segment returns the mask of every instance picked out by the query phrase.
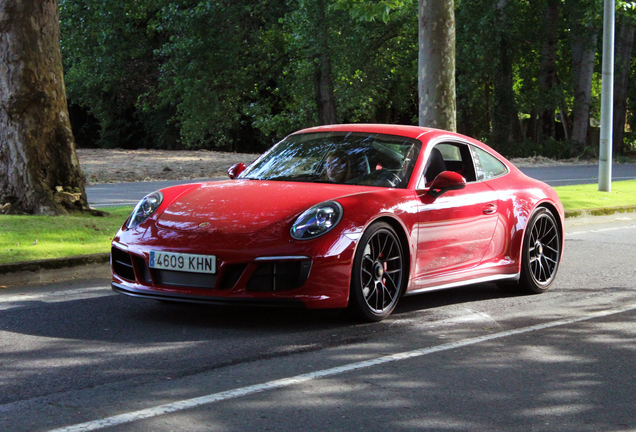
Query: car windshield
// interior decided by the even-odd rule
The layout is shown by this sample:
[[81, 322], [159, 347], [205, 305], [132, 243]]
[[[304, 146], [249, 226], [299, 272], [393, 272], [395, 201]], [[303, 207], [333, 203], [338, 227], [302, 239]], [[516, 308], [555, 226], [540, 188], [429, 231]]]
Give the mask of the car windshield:
[[322, 132], [291, 135], [277, 144], [248, 167], [239, 177], [245, 179], [311, 182], [405, 188], [407, 186], [422, 144], [417, 140], [398, 136], [364, 133], [340, 132]]

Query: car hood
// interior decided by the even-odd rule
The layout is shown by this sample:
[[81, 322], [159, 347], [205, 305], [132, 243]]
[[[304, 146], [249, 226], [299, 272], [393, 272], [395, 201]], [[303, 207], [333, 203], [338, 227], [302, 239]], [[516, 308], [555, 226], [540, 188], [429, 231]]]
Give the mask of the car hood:
[[255, 232], [282, 223], [286, 224], [294, 220], [302, 212], [318, 203], [371, 189], [378, 189], [357, 186], [271, 181], [240, 180], [203, 183], [197, 187], [190, 189], [173, 200], [157, 218], [157, 226], [164, 229], [183, 231], [199, 230], [212, 231], [221, 230], [226, 234]]

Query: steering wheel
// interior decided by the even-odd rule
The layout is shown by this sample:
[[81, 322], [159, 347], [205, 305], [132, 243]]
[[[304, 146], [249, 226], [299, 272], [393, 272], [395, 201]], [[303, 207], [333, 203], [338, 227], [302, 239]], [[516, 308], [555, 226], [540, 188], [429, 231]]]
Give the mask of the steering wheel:
[[382, 169], [374, 171], [366, 175], [364, 179], [361, 183], [374, 186], [389, 187], [398, 187], [402, 183], [403, 179], [399, 175], [394, 172], [387, 170]]

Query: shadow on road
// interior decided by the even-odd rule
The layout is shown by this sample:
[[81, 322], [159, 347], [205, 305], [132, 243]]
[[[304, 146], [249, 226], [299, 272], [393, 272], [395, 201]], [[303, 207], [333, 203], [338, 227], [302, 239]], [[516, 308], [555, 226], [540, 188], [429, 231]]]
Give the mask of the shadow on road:
[[[256, 333], [313, 331], [344, 327], [382, 326], [387, 323], [363, 324], [351, 317], [347, 310], [315, 310], [259, 307], [223, 306], [165, 302], [114, 295], [87, 299], [48, 303], [27, 300], [15, 305], [22, 306], [5, 311], [0, 319], [0, 329], [19, 334], [60, 339], [67, 339], [129, 343], [160, 342], [174, 342], [188, 340], [207, 340], [228, 331]], [[406, 314], [457, 304], [476, 302], [510, 296], [492, 284], [476, 285], [403, 297], [389, 320], [397, 320]]]

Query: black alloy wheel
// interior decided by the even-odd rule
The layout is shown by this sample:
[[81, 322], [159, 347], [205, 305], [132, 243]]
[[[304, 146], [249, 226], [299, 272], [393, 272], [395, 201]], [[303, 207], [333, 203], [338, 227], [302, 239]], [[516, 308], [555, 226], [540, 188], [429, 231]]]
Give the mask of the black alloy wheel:
[[524, 238], [522, 264], [521, 274], [519, 284], [524, 291], [531, 293], [541, 293], [547, 290], [552, 284], [557, 273], [561, 256], [562, 232], [553, 214], [545, 208], [540, 207], [532, 216], [528, 224]]
[[350, 300], [350, 307], [357, 316], [365, 320], [373, 322], [383, 320], [392, 313], [402, 293], [405, 282], [406, 270], [405, 256], [401, 242], [394, 230], [388, 223], [379, 222], [370, 226], [361, 237], [355, 256], [353, 265]]

